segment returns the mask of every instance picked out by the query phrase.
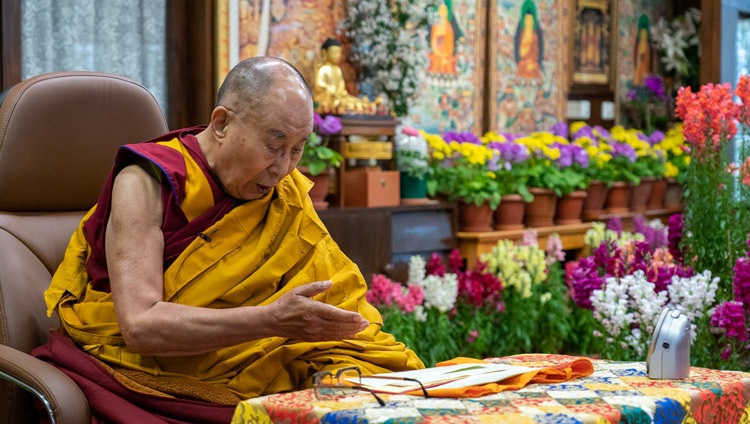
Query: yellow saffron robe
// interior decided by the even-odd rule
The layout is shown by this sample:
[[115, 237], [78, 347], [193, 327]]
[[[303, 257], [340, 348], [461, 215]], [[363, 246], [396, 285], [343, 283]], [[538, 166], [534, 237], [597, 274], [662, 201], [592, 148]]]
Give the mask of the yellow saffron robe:
[[[57, 310], [65, 332], [87, 353], [105, 362], [155, 375], [189, 377], [226, 388], [244, 398], [295, 390], [311, 386], [310, 376], [316, 371], [358, 365], [364, 374], [424, 368], [417, 355], [389, 334], [381, 331], [382, 317], [365, 299], [367, 286], [358, 268], [338, 247], [315, 212], [308, 194], [313, 184], [296, 170], [261, 199], [247, 202], [233, 209], [205, 231], [210, 239], [196, 237], [164, 272], [164, 300], [198, 307], [217, 308], [268, 305], [293, 288], [315, 281], [332, 280], [332, 288], [314, 298], [347, 310], [358, 311], [371, 325], [351, 340], [309, 343], [278, 337], [264, 338], [193, 356], [175, 357], [144, 356], [130, 351], [124, 343], [116, 318], [111, 293], [91, 289], [85, 263], [91, 252], [83, 232], [84, 223], [94, 210], [89, 212], [71, 239], [63, 260], [45, 294], [49, 314]], [[198, 177], [188, 184], [184, 203], [198, 203], [192, 197], [208, 193]]]

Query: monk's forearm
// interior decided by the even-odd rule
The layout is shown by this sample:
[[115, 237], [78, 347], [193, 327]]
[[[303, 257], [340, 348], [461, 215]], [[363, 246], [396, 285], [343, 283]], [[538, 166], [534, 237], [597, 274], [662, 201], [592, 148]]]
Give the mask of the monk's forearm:
[[267, 321], [267, 306], [243, 307], [220, 309], [204, 308], [165, 302], [158, 302], [150, 308], [122, 325], [122, 331], [126, 344], [131, 351], [144, 355], [155, 356], [183, 356], [200, 354], [249, 341], [271, 336], [275, 333], [273, 323]]

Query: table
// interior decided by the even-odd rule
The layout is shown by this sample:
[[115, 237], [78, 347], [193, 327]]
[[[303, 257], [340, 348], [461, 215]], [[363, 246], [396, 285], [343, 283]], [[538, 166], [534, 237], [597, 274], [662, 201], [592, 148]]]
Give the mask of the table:
[[[592, 375], [560, 384], [531, 384], [518, 391], [510, 391], [472, 399], [425, 398], [403, 395], [381, 395], [388, 405], [380, 407], [368, 393], [360, 393], [330, 401], [317, 401], [312, 390], [267, 396], [248, 400], [239, 404], [232, 423], [267, 423], [274, 422], [297, 423], [524, 423], [727, 423], [750, 422], [750, 373], [734, 371], [722, 371], [692, 367], [689, 378], [684, 380], [652, 380], [647, 377], [645, 362], [615, 362], [603, 360], [592, 360], [595, 370]], [[486, 360], [492, 362], [531, 366], [548, 366], [572, 360], [571, 356], [559, 355], [527, 354]]]

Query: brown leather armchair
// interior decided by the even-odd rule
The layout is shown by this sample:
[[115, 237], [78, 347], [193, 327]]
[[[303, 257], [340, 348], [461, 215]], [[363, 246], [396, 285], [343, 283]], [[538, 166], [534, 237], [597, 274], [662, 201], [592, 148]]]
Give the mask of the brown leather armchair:
[[55, 72], [28, 79], [11, 88], [0, 103], [0, 423], [25, 423], [38, 421], [39, 416], [32, 404], [35, 396], [46, 410], [52, 423], [90, 423], [88, 404], [79, 388], [61, 371], [29, 355], [33, 348], [47, 341], [50, 329], [60, 325], [57, 317], [47, 318], [43, 294], [63, 256], [66, 245], [83, 215], [95, 202], [112, 163], [117, 146], [148, 140], [168, 131], [162, 111], [152, 94], [142, 86], [126, 78], [95, 72]]

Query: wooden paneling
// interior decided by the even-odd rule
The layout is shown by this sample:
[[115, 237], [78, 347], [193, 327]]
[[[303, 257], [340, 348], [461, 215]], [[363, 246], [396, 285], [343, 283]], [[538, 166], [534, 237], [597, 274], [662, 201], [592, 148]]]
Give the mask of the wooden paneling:
[[700, 83], [703, 84], [710, 82], [719, 83], [721, 78], [721, 0], [701, 0], [701, 23], [700, 34], [701, 52], [700, 75]]
[[173, 129], [198, 125], [208, 123], [215, 102], [214, 71], [214, 9], [213, 2], [198, 0], [168, 0], [167, 4], [168, 116], [169, 127]]
[[0, 68], [0, 81], [1, 87], [0, 92], [21, 81], [21, 0], [3, 0], [0, 4], [0, 51], [2, 59], [2, 65]]

